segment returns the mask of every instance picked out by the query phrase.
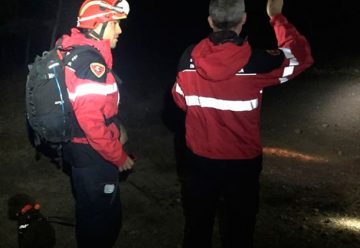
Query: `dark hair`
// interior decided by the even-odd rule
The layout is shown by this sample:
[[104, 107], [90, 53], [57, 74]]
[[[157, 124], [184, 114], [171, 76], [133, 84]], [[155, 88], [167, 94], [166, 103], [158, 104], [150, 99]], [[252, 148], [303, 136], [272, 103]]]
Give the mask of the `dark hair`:
[[244, 0], [210, 0], [209, 9], [209, 14], [212, 19], [215, 26], [220, 29], [224, 30], [228, 30], [234, 27], [241, 22], [242, 17], [245, 12], [245, 5]]

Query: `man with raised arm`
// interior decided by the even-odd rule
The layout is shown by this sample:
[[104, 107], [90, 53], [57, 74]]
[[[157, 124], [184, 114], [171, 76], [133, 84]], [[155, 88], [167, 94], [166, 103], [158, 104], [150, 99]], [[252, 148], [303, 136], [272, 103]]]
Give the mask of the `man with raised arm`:
[[208, 22], [213, 31], [209, 36], [184, 51], [179, 63], [177, 77], [172, 92], [175, 103], [185, 112], [186, 146], [186, 163], [187, 173], [183, 180], [183, 201], [185, 220], [183, 248], [210, 248], [215, 217], [219, 200], [223, 199], [224, 206], [223, 247], [253, 248], [253, 238], [259, 202], [259, 178], [262, 168], [262, 146], [260, 140], [260, 114], [263, 88], [285, 83], [312, 65], [313, 60], [308, 42], [282, 14], [283, 0], [267, 0], [267, 12], [278, 43], [278, 50], [263, 50], [251, 48], [247, 40], [240, 36], [246, 17], [244, 0], [210, 0]]

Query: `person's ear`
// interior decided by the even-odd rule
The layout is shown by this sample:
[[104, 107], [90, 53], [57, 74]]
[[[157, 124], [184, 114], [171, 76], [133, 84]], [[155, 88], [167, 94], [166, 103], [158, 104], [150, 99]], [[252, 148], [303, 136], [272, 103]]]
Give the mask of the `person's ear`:
[[244, 25], [247, 19], [247, 14], [245, 11], [242, 17], [242, 25]]
[[207, 21], [208, 19], [209, 26], [213, 29], [214, 29], [214, 25], [213, 20], [211, 16], [208, 16]]

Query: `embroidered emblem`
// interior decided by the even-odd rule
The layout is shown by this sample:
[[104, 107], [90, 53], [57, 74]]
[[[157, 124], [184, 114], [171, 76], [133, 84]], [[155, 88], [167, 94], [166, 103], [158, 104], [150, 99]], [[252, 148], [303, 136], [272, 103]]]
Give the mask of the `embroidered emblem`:
[[276, 56], [280, 54], [280, 50], [278, 49], [273, 49], [271, 50], [266, 50], [268, 54], [269, 53], [271, 55]]
[[95, 76], [99, 78], [103, 76], [106, 70], [105, 66], [103, 64], [97, 63], [91, 63], [90, 66], [91, 71], [93, 72]]

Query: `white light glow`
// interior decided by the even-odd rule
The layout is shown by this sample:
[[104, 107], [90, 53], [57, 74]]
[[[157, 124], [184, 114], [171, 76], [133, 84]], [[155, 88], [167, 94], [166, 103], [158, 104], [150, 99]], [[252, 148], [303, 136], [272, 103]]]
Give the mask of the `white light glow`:
[[345, 229], [357, 232], [360, 232], [360, 219], [358, 218], [340, 217], [336, 218], [330, 218], [331, 223], [336, 227], [338, 228]]

